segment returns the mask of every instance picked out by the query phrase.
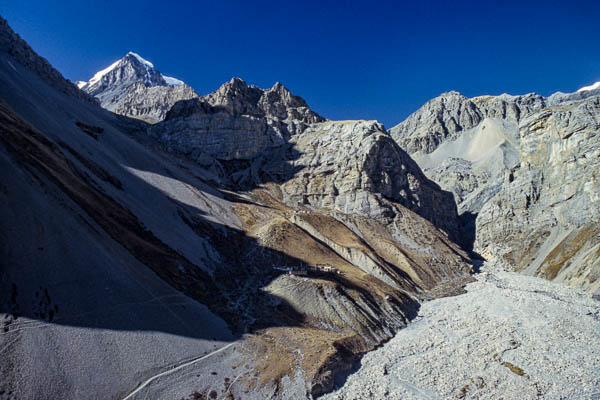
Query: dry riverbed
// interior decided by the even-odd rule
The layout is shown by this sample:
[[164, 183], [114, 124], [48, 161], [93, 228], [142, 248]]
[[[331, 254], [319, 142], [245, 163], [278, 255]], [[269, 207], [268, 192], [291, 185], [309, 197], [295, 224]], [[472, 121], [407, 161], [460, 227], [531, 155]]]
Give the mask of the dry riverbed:
[[455, 398], [478, 399], [600, 399], [600, 302], [582, 291], [544, 280], [485, 265], [475, 281], [466, 286], [467, 294], [434, 300], [424, 304], [414, 322], [378, 350], [369, 353], [362, 358], [360, 366], [338, 390], [323, 397], [327, 399], [450, 399]]

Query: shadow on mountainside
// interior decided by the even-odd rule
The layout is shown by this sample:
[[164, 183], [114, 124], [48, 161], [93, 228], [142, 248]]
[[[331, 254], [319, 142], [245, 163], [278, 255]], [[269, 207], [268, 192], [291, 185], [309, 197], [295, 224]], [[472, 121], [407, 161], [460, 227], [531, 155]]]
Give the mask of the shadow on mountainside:
[[[9, 161], [2, 170], [6, 176], [3, 194], [13, 214], [3, 216], [3, 225], [16, 227], [21, 223], [29, 240], [23, 243], [6, 231], [0, 294], [0, 311], [10, 315], [3, 327], [6, 334], [22, 328], [18, 322], [20, 316], [53, 324], [130, 331], [148, 330], [211, 340], [225, 338], [213, 330], [196, 329], [195, 319], [208, 317], [190, 299], [206, 305], [213, 313], [224, 319], [237, 339], [244, 333], [273, 326], [320, 326], [324, 321], [308, 320], [284, 299], [262, 290], [285, 272], [273, 268], [282, 266], [301, 269], [305, 261], [260, 244], [242, 230], [209, 219], [206, 211], [172, 197], [150, 182], [166, 181], [170, 185], [192, 188], [194, 194], [206, 186], [188, 174], [186, 181], [179, 180], [182, 171], [172, 169], [168, 178], [159, 167], [154, 171], [141, 171], [149, 182], [132, 173], [133, 168], [124, 166], [126, 176], [117, 177], [61, 140], [56, 143], [23, 121], [4, 105], [0, 104], [1, 134], [0, 143]], [[123, 205], [127, 197], [143, 192], [147, 199], [160, 199], [171, 207], [150, 204], [148, 210], [168, 214], [160, 217], [170, 229], [176, 229], [184, 234], [189, 246], [204, 250], [201, 264], [159, 238], [169, 232], [156, 232], [144, 224], [135, 213]], [[343, 276], [324, 273], [315, 277], [348, 290], [357, 290], [372, 309], [381, 311], [379, 301], [369, 292]], [[397, 306], [409, 318], [415, 315], [419, 303], [405, 296]], [[269, 208], [228, 193], [229, 201], [257, 208]], [[8, 194], [30, 205], [29, 211], [11, 207]], [[22, 186], [24, 174], [29, 176], [26, 186]], [[162, 283], [166, 283], [177, 292], [166, 289]], [[220, 192], [211, 189], [212, 195], [219, 196]]]
[[[462, 245], [464, 250], [468, 252], [470, 258], [474, 260], [483, 260], [482, 256], [474, 251], [474, 245], [476, 238], [476, 225], [477, 213], [466, 211], [460, 215], [460, 224], [462, 239]], [[479, 267], [475, 266], [477, 272]]]
[[[77, 240], [77, 244], [60, 255], [61, 237], [48, 237], [40, 241], [33, 232], [28, 241], [20, 244], [5, 230], [2, 264], [0, 311], [12, 315], [11, 323], [4, 323], [4, 333], [11, 333], [11, 325], [21, 316], [57, 324], [120, 330], [159, 330], [178, 335], [198, 337], [202, 332], [184, 324], [162, 324], [158, 318], [144, 318], [144, 312], [164, 312], [167, 307], [175, 311], [186, 306], [176, 294], [170, 293], [164, 302], [151, 293], [136, 299], [138, 282], [150, 280], [145, 266], [176, 290], [205, 305], [228, 322], [237, 336], [250, 328], [248, 320], [260, 318], [260, 309], [277, 302], [278, 307], [270, 307], [270, 320], [290, 326], [302, 324], [304, 318], [292, 308], [270, 298], [259, 288], [280, 273], [272, 268], [272, 264], [299, 265], [301, 261], [259, 245], [240, 230], [206, 221], [203, 211], [170, 198], [180, 218], [178, 224], [198, 234], [198, 246], [206, 245], [206, 238], [218, 252], [230, 256], [222, 265], [196, 265], [178, 251], [167, 245], [140, 221], [137, 216], [109, 195], [100, 182], [107, 179], [108, 173], [64, 143], [57, 144], [21, 120], [2, 104], [0, 108], [1, 128], [0, 142], [11, 161], [12, 169], [3, 169], [3, 174], [23, 175], [24, 170], [32, 178], [30, 196], [34, 190], [42, 190], [41, 198], [26, 202], [34, 208], [37, 201], [51, 205], [58, 200], [75, 221], [55, 221], [53, 216], [33, 209], [21, 216], [3, 214], [4, 226], [16, 226], [19, 220], [37, 225], [43, 230], [52, 231], [52, 224], [65, 224], [54, 227], [59, 234], [70, 226], [77, 231], [77, 239], [68, 237], [64, 240]], [[232, 299], [242, 288], [249, 301], [244, 315], [230, 307]], [[20, 196], [21, 189], [6, 175], [2, 195]], [[165, 196], [160, 190], [131, 175], [143, 188], [138, 190], [156, 192], [151, 196]], [[112, 177], [107, 186], [123, 186], [118, 178]], [[108, 259], [108, 263], [101, 265], [95, 261]], [[258, 254], [255, 260], [245, 254]], [[64, 153], [77, 154], [74, 159]], [[191, 317], [186, 310], [181, 316]], [[206, 270], [214, 270], [212, 278]]]
[[[288, 144], [247, 163], [223, 163], [228, 180], [217, 179], [190, 162], [164, 153], [161, 144], [143, 137], [146, 124], [116, 116], [92, 104], [85, 104], [53, 89], [25, 67], [6, 63], [9, 56], [0, 53], [0, 100], [0, 137], [0, 301], [2, 350], [11, 355], [0, 366], [10, 368], [30, 353], [57, 356], [50, 361], [60, 364], [60, 351], [78, 352], [66, 369], [99, 361], [101, 367], [114, 365], [112, 357], [129, 358], [129, 347], [164, 346], [170, 334], [179, 338], [172, 342], [175, 361], [155, 355], [151, 347], [141, 350], [158, 361], [151, 368], [166, 367], [190, 355], [177, 346], [184, 338], [230, 342], [245, 334], [273, 328], [310, 331], [314, 344], [312, 356], [326, 353], [309, 366], [319, 369], [306, 374], [308, 379], [321, 374], [326, 378], [313, 384], [322, 392], [333, 374], [346, 366], [350, 358], [372, 348], [416, 316], [420, 304], [409, 292], [398, 290], [353, 265], [325, 243], [286, 220], [284, 206], [230, 191], [233, 185], [250, 191], [268, 183], [284, 184], [304, 168], [291, 163], [302, 155]], [[281, 345], [269, 351], [291, 354], [306, 344], [304, 333], [300, 337], [280, 336]], [[107, 331], [129, 332], [144, 345], [124, 341], [125, 335], [103, 335]], [[344, 269], [343, 273], [306, 268], [331, 263]], [[144, 374], [156, 372], [136, 370], [126, 377], [137, 381]], [[400, 274], [414, 288], [419, 287], [406, 273]], [[141, 141], [142, 145], [121, 132], [123, 128]], [[284, 276], [285, 268], [302, 273]], [[290, 373], [291, 363], [282, 363], [285, 373]], [[14, 342], [22, 347], [11, 353]], [[79, 374], [67, 369], [64, 376]], [[263, 238], [262, 229], [272, 229]], [[385, 261], [389, 268], [401, 268]], [[278, 249], [284, 241], [288, 248]]]

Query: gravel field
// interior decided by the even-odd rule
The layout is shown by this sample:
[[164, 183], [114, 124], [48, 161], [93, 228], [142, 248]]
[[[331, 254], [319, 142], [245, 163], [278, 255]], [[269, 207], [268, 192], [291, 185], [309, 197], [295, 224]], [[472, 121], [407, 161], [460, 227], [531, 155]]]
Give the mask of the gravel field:
[[541, 279], [506, 271], [486, 263], [476, 277], [477, 281], [467, 285], [467, 294], [434, 300], [424, 304], [414, 322], [382, 347], [365, 355], [356, 370], [338, 390], [323, 397], [327, 399], [443, 399], [460, 398], [483, 399], [600, 399], [600, 302], [581, 291]]

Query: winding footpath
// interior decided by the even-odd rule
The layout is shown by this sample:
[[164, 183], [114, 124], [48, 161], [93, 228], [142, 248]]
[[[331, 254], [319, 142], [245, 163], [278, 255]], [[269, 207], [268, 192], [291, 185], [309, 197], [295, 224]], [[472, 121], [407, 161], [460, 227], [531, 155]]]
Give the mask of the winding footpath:
[[476, 277], [477, 281], [467, 285], [467, 294], [434, 300], [424, 304], [414, 322], [379, 349], [364, 356], [359, 369], [349, 376], [343, 387], [323, 397], [328, 400], [373, 399], [551, 399], [600, 399], [600, 302], [581, 291], [558, 284], [485, 265]]
[[132, 399], [137, 394], [147, 386], [155, 380], [159, 378], [173, 373], [184, 368], [197, 363], [214, 355], [219, 353], [236, 344], [236, 342], [232, 342], [210, 353], [200, 357], [198, 357], [162, 372], [158, 374], [152, 376], [143, 382], [134, 390], [122, 399], [125, 400]]

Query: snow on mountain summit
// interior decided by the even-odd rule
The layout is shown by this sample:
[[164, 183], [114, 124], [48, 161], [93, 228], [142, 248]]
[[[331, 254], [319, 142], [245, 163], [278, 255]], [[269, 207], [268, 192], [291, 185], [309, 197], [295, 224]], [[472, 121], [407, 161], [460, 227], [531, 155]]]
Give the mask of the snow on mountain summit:
[[180, 80], [172, 77], [163, 75], [151, 62], [143, 58], [137, 53], [130, 51], [122, 58], [116, 61], [103, 70], [99, 71], [87, 82], [77, 82], [77, 86], [100, 101], [101, 106], [116, 113], [142, 119], [153, 123], [163, 119], [169, 109], [176, 101], [191, 98], [198, 96], [193, 89]]
[[180, 86], [184, 84], [184, 82], [175, 78], [162, 75], [163, 78], [169, 86]]
[[143, 58], [138, 54], [134, 52], [130, 51], [125, 55], [128, 56], [132, 56], [134, 57], [143, 64], [151, 68], [154, 68], [154, 65], [150, 62]]
[[142, 81], [147, 86], [182, 86], [184, 82], [175, 78], [164, 75], [156, 69], [152, 63], [145, 59], [135, 52], [129, 51], [124, 57], [116, 61], [103, 70], [97, 72], [88, 82], [85, 82], [79, 87], [88, 92], [95, 92], [99, 89], [104, 90], [104, 86], [110, 86], [121, 85], [133, 81]]
[[592, 90], [600, 89], [600, 81], [597, 82], [589, 86], [587, 86], [580, 88], [577, 92], [591, 91]]

